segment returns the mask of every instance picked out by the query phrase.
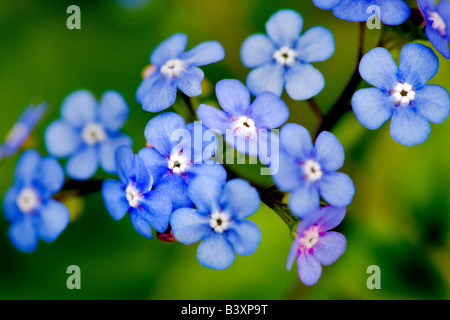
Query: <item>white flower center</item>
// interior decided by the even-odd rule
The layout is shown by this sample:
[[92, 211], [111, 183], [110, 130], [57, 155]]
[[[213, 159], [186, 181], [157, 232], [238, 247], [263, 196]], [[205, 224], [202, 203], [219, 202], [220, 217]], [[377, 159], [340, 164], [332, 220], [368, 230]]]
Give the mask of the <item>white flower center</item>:
[[31, 188], [26, 188], [22, 189], [18, 196], [16, 200], [16, 203], [20, 211], [24, 212], [25, 213], [29, 213], [35, 210], [40, 204], [40, 200], [38, 194]]
[[319, 230], [318, 226], [313, 226], [303, 232], [301, 237], [299, 240], [299, 250], [304, 249], [309, 249], [313, 247], [318, 241], [319, 237]]
[[284, 46], [274, 52], [273, 57], [277, 63], [278, 63], [285, 65], [289, 65], [295, 61], [296, 54], [294, 50], [286, 46]]
[[446, 34], [446, 27], [447, 27], [442, 17], [436, 12], [429, 12], [430, 20], [434, 21], [433, 22], [432, 25], [431, 25], [433, 29], [437, 30], [440, 32], [441, 36], [445, 36]]
[[398, 83], [396, 87], [390, 91], [391, 95], [395, 98], [396, 105], [408, 105], [413, 101], [415, 100], [415, 96], [416, 94], [411, 85], [407, 83]]
[[230, 216], [227, 214], [223, 212], [215, 212], [211, 214], [210, 223], [210, 227], [214, 229], [215, 232], [221, 233], [227, 230], [229, 224], [231, 220]]
[[312, 181], [316, 181], [322, 178], [323, 173], [321, 169], [321, 167], [319, 163], [311, 159], [308, 159], [303, 165], [304, 174], [307, 179]]
[[243, 116], [238, 119], [234, 121], [233, 128], [234, 132], [240, 135], [246, 136], [250, 139], [254, 137], [256, 133], [256, 130], [255, 123], [252, 119], [245, 117], [247, 116]]
[[185, 158], [182, 154], [175, 154], [171, 155], [169, 160], [168, 163], [168, 168], [172, 170], [173, 173], [179, 174], [184, 173], [191, 164], [191, 163], [190, 159]]
[[184, 66], [182, 61], [178, 59], [171, 59], [166, 62], [161, 68], [161, 73], [165, 75], [166, 76], [173, 78], [178, 78], [180, 74], [184, 69]]
[[88, 123], [83, 129], [81, 133], [82, 138], [85, 143], [89, 145], [94, 145], [106, 139], [107, 135], [105, 131], [101, 125], [96, 123]]
[[130, 206], [134, 208], [138, 207], [141, 200], [142, 200], [142, 196], [141, 192], [136, 189], [134, 185], [131, 184], [127, 186], [126, 191], [126, 198]]

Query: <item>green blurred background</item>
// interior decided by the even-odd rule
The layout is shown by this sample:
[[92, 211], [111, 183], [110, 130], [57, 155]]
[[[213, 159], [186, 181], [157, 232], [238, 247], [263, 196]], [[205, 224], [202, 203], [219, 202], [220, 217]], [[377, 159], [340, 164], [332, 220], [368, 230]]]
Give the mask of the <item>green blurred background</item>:
[[[431, 135], [425, 143], [409, 149], [391, 140], [388, 124], [376, 131], [369, 131], [359, 124], [353, 114], [349, 112], [333, 130], [346, 150], [346, 162], [341, 171], [350, 175], [356, 187], [355, 197], [339, 230], [347, 237], [348, 245], [345, 254], [331, 266], [325, 267], [317, 285], [308, 288], [299, 281], [295, 268], [287, 273], [285, 263], [291, 240], [283, 222], [264, 205], [252, 218], [263, 230], [263, 239], [256, 253], [248, 257], [238, 257], [231, 267], [224, 271], [215, 271], [202, 267], [196, 259], [196, 247], [147, 239], [137, 234], [127, 218], [115, 223], [104, 208], [100, 194], [93, 194], [82, 200], [73, 199], [66, 203], [74, 212], [74, 220], [53, 244], [41, 242], [35, 254], [23, 254], [11, 247], [7, 236], [8, 222], [0, 217], [0, 299], [448, 299], [450, 295], [450, 249], [449, 226], [450, 202], [449, 189], [450, 173], [449, 122], [432, 126]], [[357, 64], [358, 24], [337, 19], [330, 12], [316, 8], [310, 0], [295, 1], [209, 0], [153, 0], [141, 10], [126, 10], [112, 0], [83, 0], [72, 1], [50, 0], [1, 0], [0, 5], [0, 94], [1, 100], [0, 135], [5, 136], [28, 102], [49, 101], [51, 108], [28, 145], [46, 154], [42, 143], [43, 131], [48, 123], [58, 117], [60, 104], [66, 95], [77, 89], [88, 89], [99, 98], [104, 91], [111, 89], [121, 92], [130, 105], [131, 115], [123, 130], [135, 138], [134, 150], [138, 151], [145, 143], [143, 128], [153, 115], [143, 111], [134, 96], [142, 72], [154, 47], [175, 32], [183, 32], [189, 35], [188, 49], [205, 40], [218, 40], [225, 48], [226, 60], [203, 68], [212, 85], [223, 78], [234, 78], [244, 81], [248, 71], [240, 62], [239, 50], [243, 41], [252, 33], [265, 32], [264, 23], [278, 8], [296, 9], [304, 17], [304, 30], [315, 25], [323, 25], [332, 30], [336, 41], [336, 53], [327, 62], [314, 64], [325, 75], [326, 87], [316, 98], [325, 113], [340, 95]], [[314, 132], [318, 123], [307, 103], [294, 101], [284, 94], [283, 98], [291, 110], [290, 121], [299, 123]], [[0, 162], [0, 195], [12, 184], [12, 172], [17, 156]], [[68, 30], [66, 8], [75, 3], [81, 8], [81, 30]], [[68, 290], [66, 285], [68, 265], [78, 265], [81, 269], [81, 290]], [[381, 290], [368, 290], [366, 268], [377, 264], [381, 269]], [[431, 82], [450, 89], [450, 62], [442, 58], [439, 73]], [[257, 177], [257, 169], [241, 170], [247, 179], [269, 184], [270, 177]], [[366, 52], [376, 45], [381, 31], [375, 30], [367, 33]], [[200, 99], [215, 99], [213, 89]]]

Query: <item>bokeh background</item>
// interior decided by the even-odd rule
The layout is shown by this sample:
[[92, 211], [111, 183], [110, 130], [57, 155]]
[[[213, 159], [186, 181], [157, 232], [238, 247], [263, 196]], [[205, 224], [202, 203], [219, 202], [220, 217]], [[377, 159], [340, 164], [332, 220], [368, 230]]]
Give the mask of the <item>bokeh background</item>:
[[[296, 269], [286, 272], [285, 263], [291, 241], [287, 226], [265, 205], [251, 218], [263, 229], [263, 239], [256, 253], [248, 257], [238, 257], [231, 267], [224, 271], [215, 271], [202, 267], [196, 259], [196, 247], [147, 239], [137, 234], [127, 218], [116, 223], [106, 212], [99, 193], [80, 199], [65, 199], [72, 211], [73, 221], [53, 244], [41, 242], [35, 254], [22, 254], [10, 245], [7, 235], [8, 222], [0, 216], [0, 299], [448, 299], [450, 295], [450, 189], [450, 150], [449, 146], [450, 122], [432, 126], [431, 136], [424, 144], [409, 148], [391, 140], [388, 124], [376, 131], [367, 130], [359, 124], [352, 113], [347, 113], [333, 130], [345, 148], [347, 161], [341, 171], [350, 175], [356, 187], [356, 195], [339, 230], [347, 237], [348, 245], [346, 252], [335, 264], [323, 268], [323, 274], [317, 285], [308, 288], [299, 281]], [[226, 77], [244, 81], [249, 70], [242, 65], [239, 54], [241, 44], [252, 33], [265, 32], [264, 23], [278, 8], [296, 9], [304, 17], [304, 30], [315, 25], [323, 25], [332, 30], [336, 41], [336, 53], [327, 61], [315, 65], [325, 75], [326, 87], [316, 98], [323, 112], [327, 111], [341, 94], [357, 63], [358, 24], [337, 19], [330, 12], [316, 8], [311, 1], [195, 0], [152, 0], [147, 4], [123, 7], [113, 0], [81, 0], [73, 1], [51, 0], [1, 0], [0, 5], [0, 136], [5, 136], [19, 115], [30, 102], [48, 101], [51, 107], [26, 146], [46, 153], [42, 140], [45, 126], [59, 115], [59, 107], [65, 96], [77, 89], [88, 89], [99, 98], [104, 91], [112, 89], [122, 93], [130, 106], [131, 115], [123, 130], [134, 138], [134, 150], [138, 151], [146, 143], [142, 132], [152, 114], [143, 111], [133, 97], [141, 79], [141, 71], [149, 62], [148, 57], [156, 45], [177, 31], [189, 35], [188, 49], [205, 40], [218, 40], [225, 48], [226, 60], [203, 68], [211, 87], [200, 100], [214, 100], [214, 83]], [[306, 103], [294, 101], [284, 94], [283, 98], [291, 110], [290, 121], [299, 123], [313, 132], [317, 129], [318, 121]], [[17, 156], [0, 161], [0, 193], [1, 197], [12, 182], [12, 174]], [[66, 8], [75, 3], [81, 8], [81, 30], [68, 30]], [[66, 285], [68, 265], [78, 265], [81, 269], [81, 290], [68, 290]], [[381, 270], [381, 290], [369, 290], [366, 285], [369, 265], [378, 265]], [[431, 82], [450, 89], [450, 62], [442, 58], [438, 75]], [[270, 185], [270, 177], [259, 177], [257, 168], [237, 167], [246, 179]], [[380, 30], [367, 31], [366, 52], [377, 45]], [[399, 50], [393, 50], [393, 55], [398, 56]]]

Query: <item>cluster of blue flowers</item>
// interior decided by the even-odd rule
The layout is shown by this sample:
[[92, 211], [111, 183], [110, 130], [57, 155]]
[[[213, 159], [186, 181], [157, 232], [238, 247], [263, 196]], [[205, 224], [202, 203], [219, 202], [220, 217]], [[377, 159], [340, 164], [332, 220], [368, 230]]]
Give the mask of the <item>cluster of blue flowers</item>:
[[[129, 115], [129, 108], [124, 98], [114, 90], [104, 93], [99, 103], [89, 91], [82, 90], [71, 93], [61, 105], [61, 118], [52, 122], [45, 131], [45, 145], [50, 156], [42, 158], [36, 150], [24, 152], [16, 166], [13, 184], [6, 194], [3, 203], [3, 212], [11, 223], [9, 234], [12, 244], [23, 252], [35, 251], [39, 239], [49, 242], [54, 241], [69, 223], [70, 215], [68, 209], [52, 197], [64, 187], [65, 171], [56, 158], [66, 158], [65, 169], [67, 177], [73, 180], [88, 180], [94, 176], [100, 165], [106, 173], [117, 174], [118, 178], [103, 181], [101, 192], [106, 209], [115, 220], [120, 220], [128, 213], [133, 226], [140, 235], [153, 239], [153, 228], [158, 233], [171, 232], [178, 242], [189, 245], [199, 242], [197, 257], [201, 265], [218, 270], [226, 269], [235, 261], [235, 255], [248, 256], [256, 251], [262, 239], [262, 232], [255, 223], [247, 219], [259, 209], [261, 201], [259, 190], [240, 178], [227, 179], [226, 167], [212, 159], [220, 151], [218, 138], [224, 136], [226, 142], [239, 152], [259, 158], [262, 164], [269, 165], [276, 188], [289, 195], [288, 208], [299, 220], [287, 261], [288, 270], [296, 259], [300, 280], [307, 285], [315, 284], [321, 276], [322, 265], [330, 265], [342, 255], [346, 248], [346, 239], [342, 234], [330, 231], [341, 223], [356, 191], [350, 176], [337, 171], [344, 165], [344, 149], [336, 136], [327, 131], [320, 132], [314, 143], [309, 132], [300, 124], [288, 123], [289, 109], [281, 97], [284, 90], [293, 100], [308, 100], [319, 94], [325, 87], [325, 77], [311, 64], [329, 59], [335, 51], [334, 37], [329, 30], [321, 26], [312, 27], [302, 34], [303, 18], [294, 10], [281, 10], [271, 16], [265, 26], [267, 34], [253, 34], [243, 42], [240, 53], [243, 65], [251, 69], [244, 84], [236, 79], [220, 80], [216, 86], [216, 96], [221, 109], [201, 103], [195, 111], [200, 122], [186, 123], [182, 116], [172, 112], [161, 113], [149, 121], [144, 132], [148, 144], [135, 154], [132, 149], [132, 139], [121, 131]], [[376, 88], [359, 89], [353, 96], [352, 105], [355, 116], [361, 124], [370, 129], [376, 129], [391, 118], [391, 135], [396, 142], [409, 146], [424, 142], [430, 134], [430, 122], [439, 123], [447, 119], [450, 109], [450, 96], [442, 86], [426, 84], [439, 70], [439, 60], [431, 49], [421, 44], [411, 43], [402, 49], [398, 66], [386, 48], [376, 48], [367, 53], [358, 65], [361, 77]], [[223, 60], [225, 56], [224, 48], [216, 41], [204, 42], [186, 51], [187, 35], [178, 33], [163, 41], [150, 56], [151, 67], [146, 69], [143, 80], [136, 92], [136, 99], [146, 111], [159, 112], [171, 107], [179, 94], [185, 99], [201, 95], [204, 73], [199, 67]], [[365, 21], [373, 15], [371, 6], [378, 6], [382, 23], [393, 25], [401, 24], [410, 16], [410, 7], [402, 0], [312, 0], [321, 9], [331, 9], [337, 18], [353, 21]], [[425, 30], [431, 42], [445, 57], [449, 58], [448, 43], [450, 36], [450, 2], [419, 1], [420, 8], [426, 22]], [[28, 133], [33, 126], [26, 126]]]

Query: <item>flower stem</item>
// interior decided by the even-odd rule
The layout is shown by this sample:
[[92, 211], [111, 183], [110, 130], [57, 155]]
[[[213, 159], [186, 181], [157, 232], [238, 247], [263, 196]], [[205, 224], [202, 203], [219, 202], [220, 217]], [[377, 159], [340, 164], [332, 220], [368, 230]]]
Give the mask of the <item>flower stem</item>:
[[323, 115], [322, 111], [321, 111], [319, 106], [316, 101], [312, 98], [311, 98], [307, 100], [307, 102], [310, 106], [315, 115], [318, 119], [319, 120], [319, 124], [320, 126], [323, 120]]
[[92, 180], [80, 181], [69, 179], [64, 184], [62, 188], [54, 197], [57, 201], [63, 199], [67, 195], [71, 195], [82, 196], [87, 195], [93, 193], [100, 192], [103, 184], [104, 180]]
[[184, 102], [188, 110], [189, 117], [189, 121], [192, 122], [196, 120], [197, 120], [196, 112], [195, 111], [192, 102], [191, 98], [182, 92], [181, 91], [181, 95]]
[[261, 201], [274, 211], [283, 221], [286, 224], [290, 231], [294, 228], [294, 226], [298, 224], [300, 220], [291, 212], [286, 204], [281, 201], [284, 195], [276, 186], [272, 186], [260, 191]]

